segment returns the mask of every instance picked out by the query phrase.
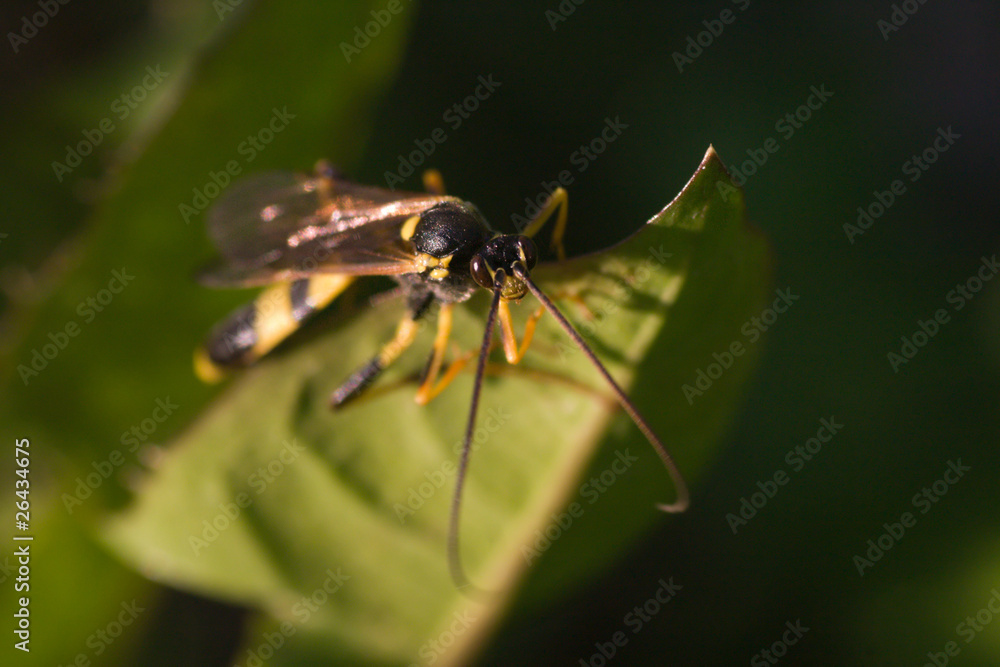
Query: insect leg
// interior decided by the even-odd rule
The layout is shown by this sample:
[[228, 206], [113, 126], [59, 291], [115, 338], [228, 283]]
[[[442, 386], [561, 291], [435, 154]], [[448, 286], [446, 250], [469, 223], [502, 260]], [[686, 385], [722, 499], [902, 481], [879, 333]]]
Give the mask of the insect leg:
[[449, 303], [443, 303], [440, 308], [438, 315], [438, 328], [431, 355], [422, 381], [415, 398], [416, 402], [421, 405], [426, 405], [450, 384], [472, 357], [474, 353], [470, 351], [456, 359], [451, 363], [440, 381], [436, 381], [440, 372], [445, 351], [452, 327], [452, 315], [455, 304]]
[[331, 395], [330, 402], [332, 408], [336, 409], [355, 398], [363, 391], [392, 363], [411, 345], [419, 329], [418, 321], [426, 312], [433, 301], [433, 295], [429, 293], [410, 304], [410, 312], [400, 321], [393, 339], [386, 343], [374, 357], [356, 371]]
[[523, 357], [530, 345], [538, 320], [544, 312], [544, 307], [540, 306], [535, 312], [530, 315], [526, 323], [523, 337], [520, 346], [518, 345], [513, 327], [508, 301], [501, 299], [498, 310], [501, 332], [501, 338], [506, 358], [509, 364], [517, 364]]
[[424, 186], [428, 193], [435, 195], [442, 196], [446, 194], [444, 183], [440, 172], [435, 169], [428, 169], [423, 174], [423, 180]]
[[342, 180], [346, 178], [341, 170], [326, 159], [319, 159], [314, 166], [314, 172], [317, 176], [331, 181]]
[[354, 277], [337, 274], [318, 274], [310, 277], [273, 286], [263, 292], [252, 302], [236, 310], [213, 330], [204, 346], [195, 352], [195, 372], [204, 382], [215, 382], [221, 380], [227, 368], [247, 365], [262, 357], [301, 326], [304, 321], [328, 305], [348, 287]]
[[534, 236], [545, 224], [558, 208], [558, 214], [556, 224], [551, 237], [551, 247], [556, 250], [559, 261], [565, 260], [565, 253], [562, 241], [565, 231], [568, 213], [568, 192], [560, 186], [550, 194], [545, 206], [525, 228], [521, 233], [529, 238]]

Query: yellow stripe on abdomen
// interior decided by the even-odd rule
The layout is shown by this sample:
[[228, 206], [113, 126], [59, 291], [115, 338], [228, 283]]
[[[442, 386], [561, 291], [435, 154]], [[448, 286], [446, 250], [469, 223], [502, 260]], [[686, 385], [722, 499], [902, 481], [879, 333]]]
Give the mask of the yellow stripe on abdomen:
[[199, 377], [208, 383], [221, 379], [226, 368], [249, 365], [269, 352], [301, 326], [304, 321], [328, 305], [355, 279], [341, 274], [319, 274], [310, 278], [275, 285], [262, 292], [253, 302], [236, 310], [213, 330], [204, 347], [195, 354], [195, 369]]

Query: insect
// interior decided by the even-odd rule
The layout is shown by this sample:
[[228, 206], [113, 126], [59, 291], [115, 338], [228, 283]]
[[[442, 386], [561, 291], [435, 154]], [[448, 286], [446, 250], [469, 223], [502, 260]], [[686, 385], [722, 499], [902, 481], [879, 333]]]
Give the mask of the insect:
[[[497, 322], [506, 361], [517, 365], [528, 349], [538, 320], [547, 310], [606, 380], [615, 397], [656, 451], [674, 481], [678, 496], [674, 504], [658, 506], [665, 511], [684, 511], [690, 499], [686, 485], [668, 450], [572, 325], [529, 276], [539, 257], [533, 238], [553, 215], [557, 216], [550, 243], [560, 261], [565, 258], [562, 242], [567, 220], [567, 192], [557, 188], [521, 234], [506, 234], [493, 230], [473, 204], [445, 194], [442, 180], [436, 170], [425, 173], [426, 194], [394, 191], [352, 183], [327, 162], [320, 161], [311, 177], [287, 172], [264, 173], [237, 184], [209, 213], [209, 234], [223, 258], [221, 265], [201, 276], [204, 283], [215, 287], [271, 285], [253, 302], [237, 310], [215, 327], [195, 357], [196, 373], [207, 381], [218, 380], [227, 368], [249, 365], [264, 355], [342, 293], [358, 277], [380, 275], [394, 278], [408, 308], [392, 339], [332, 393], [331, 406], [339, 409], [364, 391], [414, 341], [420, 320], [438, 303], [436, 337], [416, 394], [416, 402], [426, 404], [442, 391], [470, 361], [475, 351], [459, 356], [443, 368], [455, 305], [470, 298], [479, 287], [493, 293], [478, 361], [449, 520], [448, 559], [451, 576], [460, 589], [471, 586], [461, 563], [459, 544], [460, 505], [483, 378]], [[512, 323], [510, 302], [519, 302], [529, 291], [542, 304], [528, 318], [519, 344]]]

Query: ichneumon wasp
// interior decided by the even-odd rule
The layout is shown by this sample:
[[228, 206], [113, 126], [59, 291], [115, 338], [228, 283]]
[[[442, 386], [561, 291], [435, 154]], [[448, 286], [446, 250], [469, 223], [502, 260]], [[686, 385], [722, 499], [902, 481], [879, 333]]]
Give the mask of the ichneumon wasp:
[[[567, 220], [567, 192], [558, 187], [521, 234], [504, 234], [492, 229], [474, 205], [444, 193], [443, 181], [435, 170], [424, 174], [427, 194], [395, 191], [352, 183], [326, 162], [319, 162], [312, 177], [288, 172], [266, 172], [238, 183], [209, 213], [209, 233], [222, 258], [222, 264], [201, 276], [204, 283], [215, 287], [272, 285], [253, 302], [235, 311], [215, 328], [195, 359], [196, 372], [207, 381], [218, 380], [226, 368], [248, 365], [269, 352], [317, 312], [327, 306], [358, 277], [378, 275], [393, 277], [406, 300], [407, 310], [394, 335], [370, 361], [355, 371], [331, 396], [331, 407], [340, 408], [362, 392], [414, 342], [419, 321], [438, 303], [436, 338], [416, 394], [416, 402], [426, 404], [442, 391], [470, 361], [475, 351], [460, 356], [443, 368], [455, 305], [469, 299], [480, 286], [493, 293], [479, 355], [449, 522], [448, 558], [452, 578], [461, 589], [470, 585], [461, 563], [458, 536], [461, 498], [484, 373], [497, 321], [505, 357], [510, 364], [517, 364], [528, 349], [538, 320], [547, 310], [606, 380], [619, 403], [657, 452], [676, 485], [678, 497], [674, 504], [658, 506], [666, 512], [684, 511], [690, 501], [686, 484], [665, 446], [568, 320], [530, 278], [539, 253], [532, 239], [555, 214], [551, 245], [560, 260], [565, 258], [562, 242]], [[515, 335], [509, 304], [518, 302], [529, 292], [542, 304], [528, 317], [520, 344]]]

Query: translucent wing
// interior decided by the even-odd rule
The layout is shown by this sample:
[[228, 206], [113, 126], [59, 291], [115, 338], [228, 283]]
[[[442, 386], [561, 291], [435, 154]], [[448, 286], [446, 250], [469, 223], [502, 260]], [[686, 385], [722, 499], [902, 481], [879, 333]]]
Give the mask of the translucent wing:
[[355, 184], [346, 180], [303, 176], [288, 172], [271, 172], [236, 183], [210, 211], [208, 225], [209, 235], [222, 257], [221, 265], [201, 275], [205, 283], [218, 286], [264, 284], [298, 279], [319, 272], [358, 275], [387, 275], [408, 273], [416, 270], [412, 247], [399, 234], [404, 221], [438, 203], [455, 198], [387, 190]]

